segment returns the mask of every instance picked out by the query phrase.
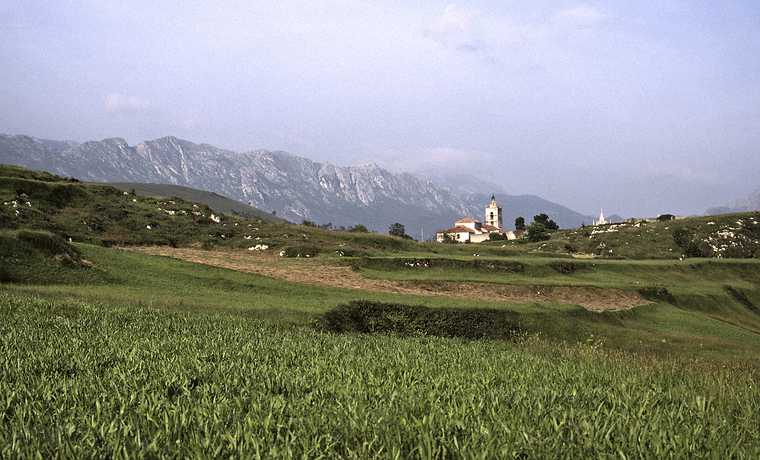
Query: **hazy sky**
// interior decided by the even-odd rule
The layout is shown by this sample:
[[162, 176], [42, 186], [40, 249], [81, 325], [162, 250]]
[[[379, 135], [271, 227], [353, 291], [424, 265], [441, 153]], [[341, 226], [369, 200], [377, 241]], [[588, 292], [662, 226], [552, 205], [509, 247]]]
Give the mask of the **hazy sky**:
[[453, 3], [430, 1], [139, 1], [54, 1], [8, 0], [0, 2], [0, 132], [79, 141], [120, 136], [132, 143], [169, 134], [236, 150], [258, 149], [285, 150], [311, 158], [345, 164], [373, 161], [396, 170], [475, 174], [502, 185], [510, 194], [534, 193], [590, 214], [602, 206], [611, 214], [650, 215], [665, 211], [692, 213], [742, 197], [760, 185], [760, 1], [686, 1], [676, 0], [600, 2], [552, 1], [480, 1]]

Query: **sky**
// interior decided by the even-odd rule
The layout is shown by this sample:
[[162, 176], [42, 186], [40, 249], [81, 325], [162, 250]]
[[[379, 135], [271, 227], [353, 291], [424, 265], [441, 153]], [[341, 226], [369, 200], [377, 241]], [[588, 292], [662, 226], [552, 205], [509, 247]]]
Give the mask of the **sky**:
[[341, 165], [375, 162], [390, 169], [439, 176], [471, 175], [513, 194], [535, 194], [591, 215], [600, 209], [625, 216], [648, 216], [666, 212], [690, 214], [740, 199], [760, 186], [760, 1], [516, 1], [426, 2], [353, 0], [205, 1], [8, 0], [0, 3], [0, 132], [81, 141], [121, 136], [132, 143], [169, 135], [240, 151], [260, 149], [280, 150]]

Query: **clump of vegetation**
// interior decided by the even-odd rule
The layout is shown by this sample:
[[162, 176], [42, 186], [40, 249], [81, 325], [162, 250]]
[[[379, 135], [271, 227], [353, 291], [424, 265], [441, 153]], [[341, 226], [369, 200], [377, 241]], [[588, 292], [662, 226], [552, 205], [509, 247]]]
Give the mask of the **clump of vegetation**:
[[672, 294], [667, 288], [663, 287], [646, 287], [639, 290], [642, 296], [647, 299], [653, 301], [663, 301], [671, 304], [675, 303], [675, 298]]
[[[546, 214], [543, 213], [538, 215], [534, 216], [533, 222], [527, 227], [527, 240], [530, 242], [539, 242], [549, 240], [551, 237], [551, 232], [558, 230], [559, 228], [558, 224], [554, 221]], [[524, 224], [524, 219], [522, 223]]]
[[548, 215], [544, 213], [542, 213], [535, 216], [533, 222], [543, 225], [547, 230], [552, 231], [560, 229], [558, 225], [554, 220], [550, 219]]
[[409, 240], [414, 240], [411, 236], [406, 233], [404, 224], [398, 223], [394, 223], [390, 225], [388, 234], [391, 236]]
[[310, 245], [299, 245], [297, 246], [289, 246], [285, 247], [280, 251], [280, 255], [284, 257], [303, 257], [308, 258], [317, 256], [320, 252], [320, 248], [316, 246]]
[[520, 216], [515, 219], [515, 230], [518, 231], [525, 231], [526, 229], [526, 225], [525, 218], [521, 216]]
[[354, 233], [369, 233], [369, 231], [367, 227], [362, 224], [356, 224], [348, 229], [347, 231]]
[[573, 274], [580, 270], [587, 270], [591, 267], [587, 264], [581, 264], [570, 261], [557, 261], [549, 264], [550, 267], [559, 273], [564, 274]]
[[508, 339], [517, 337], [522, 330], [518, 322], [518, 315], [508, 310], [498, 310], [463, 308], [429, 308], [424, 306], [362, 301], [356, 301], [341, 305], [323, 314], [320, 323], [325, 330], [341, 333], [391, 333], [412, 336], [426, 336], [457, 337], [471, 339]]
[[530, 242], [539, 242], [548, 240], [552, 237], [546, 226], [541, 223], [537, 222], [533, 222], [528, 226], [527, 235], [527, 240]]

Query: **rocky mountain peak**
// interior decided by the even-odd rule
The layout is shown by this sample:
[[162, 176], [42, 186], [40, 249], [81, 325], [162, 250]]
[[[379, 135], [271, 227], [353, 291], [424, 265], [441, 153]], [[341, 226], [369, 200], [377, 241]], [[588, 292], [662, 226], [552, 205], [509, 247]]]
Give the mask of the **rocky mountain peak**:
[[[350, 226], [360, 223], [378, 230], [385, 230], [392, 222], [401, 222], [412, 228], [424, 227], [431, 230], [449, 227], [454, 220], [464, 215], [481, 215], [492, 191], [488, 189], [481, 193], [462, 193], [438, 183], [406, 173], [393, 173], [373, 163], [354, 166], [341, 166], [318, 162], [281, 151], [257, 150], [239, 153], [205, 144], [198, 144], [172, 136], [142, 142], [133, 147], [120, 137], [75, 144], [42, 140], [38, 142], [22, 136], [1, 136], [0, 141], [0, 162], [21, 165], [91, 181], [162, 183], [186, 186], [218, 193], [268, 211], [276, 211], [277, 215], [298, 223], [305, 219], [321, 223]], [[591, 219], [563, 207], [538, 198], [499, 196], [510, 205], [505, 208], [505, 223], [519, 215], [527, 217], [546, 211], [563, 226], [574, 226]]]

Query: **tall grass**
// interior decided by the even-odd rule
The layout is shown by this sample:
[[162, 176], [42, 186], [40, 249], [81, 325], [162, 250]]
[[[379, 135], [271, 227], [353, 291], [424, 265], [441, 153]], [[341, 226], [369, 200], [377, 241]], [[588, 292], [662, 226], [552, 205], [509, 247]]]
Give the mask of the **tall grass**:
[[453, 339], [331, 335], [304, 329], [284, 329], [268, 322], [227, 314], [170, 313], [131, 307], [55, 302], [0, 293], [0, 457], [110, 457], [115, 456], [228, 457], [464, 458], [525, 457], [577, 458], [600, 457], [757, 457], [760, 453], [760, 397], [757, 374], [743, 369], [710, 367], [694, 370], [679, 364], [601, 351], [594, 343], [558, 349], [535, 338], [520, 344], [492, 341], [465, 342]]

